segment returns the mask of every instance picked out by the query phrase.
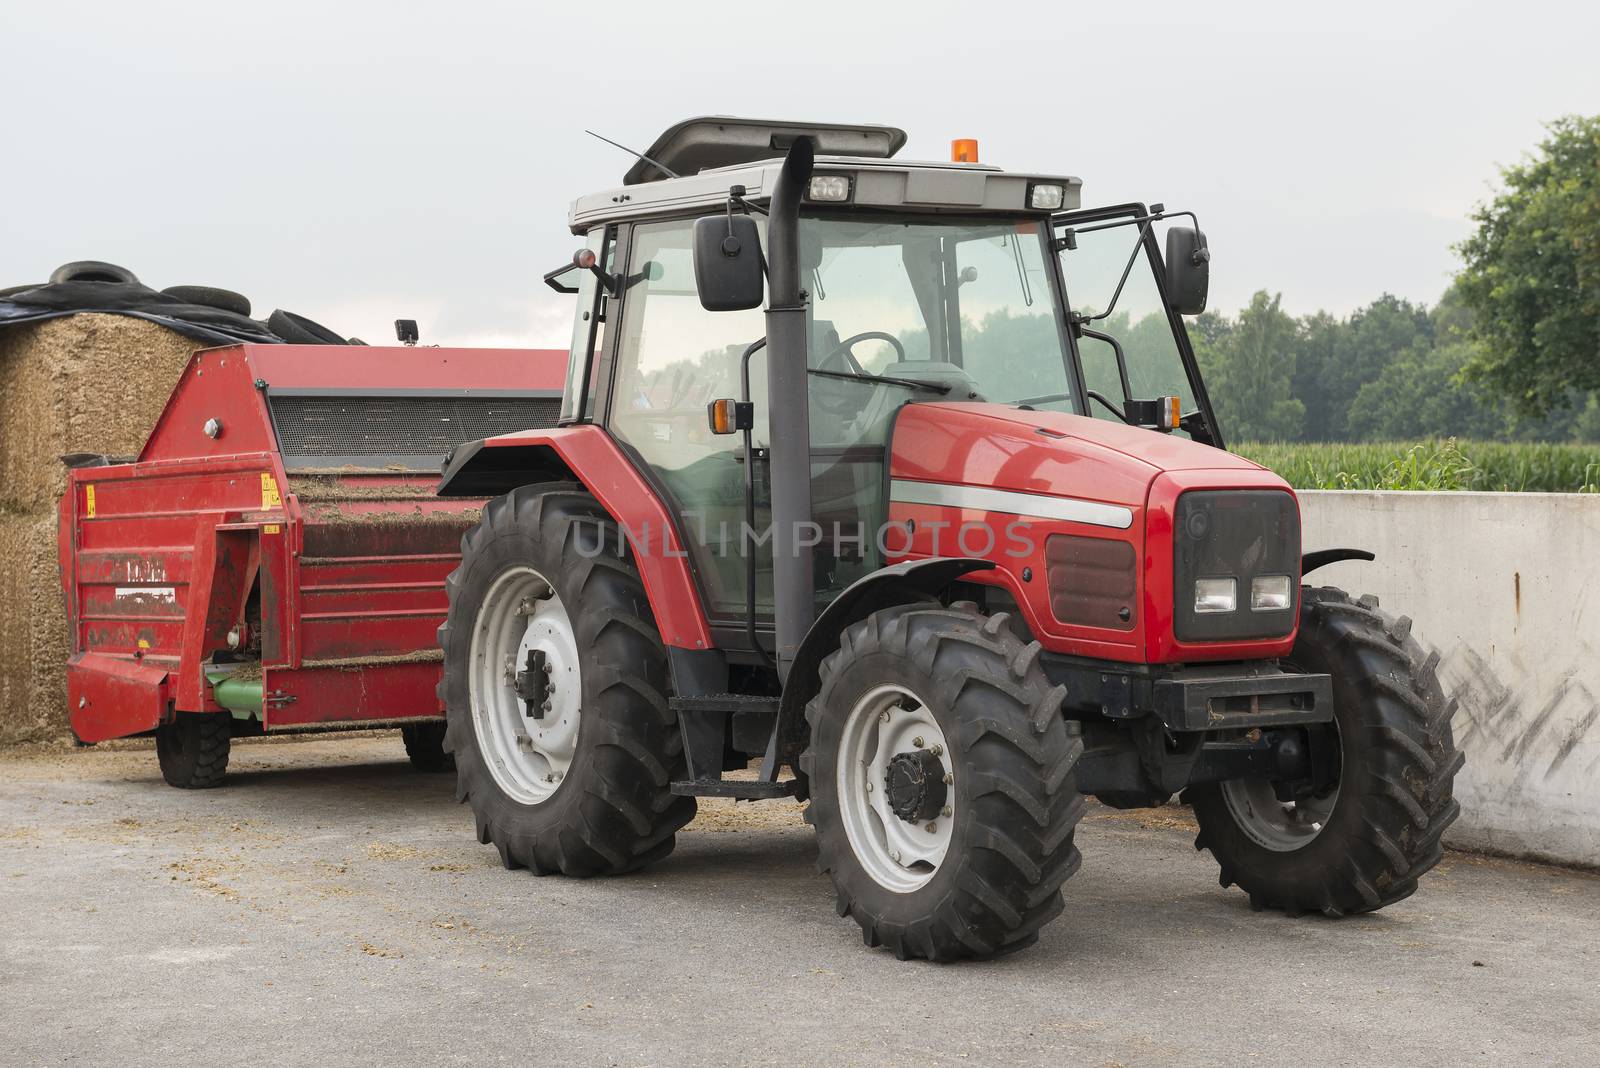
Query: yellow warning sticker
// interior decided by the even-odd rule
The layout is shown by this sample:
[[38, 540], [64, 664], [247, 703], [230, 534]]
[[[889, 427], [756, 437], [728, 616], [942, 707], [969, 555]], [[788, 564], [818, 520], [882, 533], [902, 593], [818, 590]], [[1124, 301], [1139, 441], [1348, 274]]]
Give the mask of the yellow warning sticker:
[[275, 479], [271, 473], [261, 473], [261, 506], [262, 510], [281, 507], [282, 501], [278, 486]]
[[137, 647], [142, 650], [147, 650], [151, 648], [151, 644], [148, 639], [141, 638], [137, 640]]
[[267, 524], [262, 527], [263, 534], [281, 534], [281, 528], [279, 524]]
[[96, 514], [96, 505], [95, 486], [89, 483], [86, 487], [86, 516], [89, 518], [94, 518]]

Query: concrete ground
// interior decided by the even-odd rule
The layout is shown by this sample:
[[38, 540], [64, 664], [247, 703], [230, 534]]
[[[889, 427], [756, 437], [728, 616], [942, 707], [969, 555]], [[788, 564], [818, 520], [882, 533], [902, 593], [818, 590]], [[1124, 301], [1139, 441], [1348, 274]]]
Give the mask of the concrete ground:
[[164, 787], [148, 747], [0, 756], [0, 1062], [7, 1065], [200, 1063], [689, 1065], [1196, 1064], [1594, 1063], [1600, 1004], [1600, 876], [1451, 853], [1414, 898], [1378, 915], [1341, 921], [1251, 914], [1241, 893], [1218, 889], [1210, 856], [1194, 853], [1185, 809], [1129, 814], [1094, 808], [1080, 831], [1085, 867], [1067, 884], [1068, 908], [1033, 949], [999, 962], [953, 966], [905, 964], [862, 946], [855, 925], [835, 918], [828, 884], [813, 872], [814, 844], [793, 803], [706, 804], [667, 862], [634, 877], [588, 882], [507, 872], [473, 836], [470, 811], [452, 801], [452, 777], [412, 773], [395, 735], [238, 745], [226, 787], [192, 794]]

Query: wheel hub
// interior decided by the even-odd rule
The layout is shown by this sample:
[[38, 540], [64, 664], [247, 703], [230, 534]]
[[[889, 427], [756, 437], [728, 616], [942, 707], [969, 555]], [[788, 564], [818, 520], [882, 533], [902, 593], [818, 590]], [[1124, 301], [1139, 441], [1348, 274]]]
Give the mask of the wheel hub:
[[551, 681], [548, 655], [541, 649], [528, 650], [524, 669], [515, 674], [514, 688], [518, 696], [525, 704], [525, 714], [532, 719], [542, 719], [545, 713], [551, 709]]
[[944, 766], [940, 758], [928, 749], [920, 749], [913, 752], [902, 752], [892, 756], [885, 774], [885, 787], [892, 811], [901, 820], [908, 823], [921, 823], [938, 816], [947, 799]]

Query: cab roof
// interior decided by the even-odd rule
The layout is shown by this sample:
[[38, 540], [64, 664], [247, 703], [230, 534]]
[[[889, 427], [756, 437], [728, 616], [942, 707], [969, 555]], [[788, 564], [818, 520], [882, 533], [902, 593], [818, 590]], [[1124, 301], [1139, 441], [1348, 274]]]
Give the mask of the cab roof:
[[723, 117], [688, 119], [665, 131], [644, 155], [679, 175], [671, 178], [642, 159], [629, 169], [622, 186], [578, 198], [569, 211], [569, 226], [577, 235], [608, 222], [693, 213], [725, 204], [731, 187], [743, 185], [745, 198], [758, 203], [769, 200], [785, 155], [798, 136], [812, 136], [817, 150], [814, 174], [843, 175], [849, 179], [849, 200], [835, 206], [942, 213], [1027, 213], [1028, 188], [1041, 182], [1063, 185], [1062, 211], [1079, 207], [1081, 180], [1072, 176], [1006, 172], [989, 164], [901, 160], [893, 158], [907, 140], [904, 131], [888, 126], [777, 122]]
[[682, 175], [784, 156], [799, 136], [812, 137], [816, 155], [891, 158], [903, 147], [908, 137], [902, 129], [881, 125], [790, 122], [719, 116], [685, 119], [664, 131], [644, 154], [661, 167], [641, 158], [624, 175], [624, 185], [637, 185], [670, 178], [660, 168]]

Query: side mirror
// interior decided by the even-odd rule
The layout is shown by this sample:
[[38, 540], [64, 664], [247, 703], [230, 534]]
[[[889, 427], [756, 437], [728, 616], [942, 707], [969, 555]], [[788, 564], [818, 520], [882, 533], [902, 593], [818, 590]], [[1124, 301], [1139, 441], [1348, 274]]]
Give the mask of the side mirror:
[[1206, 310], [1209, 282], [1209, 253], [1203, 233], [1197, 229], [1173, 227], [1166, 233], [1165, 252], [1165, 283], [1168, 300], [1174, 310], [1183, 315], [1198, 315]]
[[693, 231], [695, 280], [702, 307], [710, 311], [737, 311], [760, 307], [764, 296], [764, 280], [758, 227], [754, 219], [747, 215], [717, 215], [697, 219]]

